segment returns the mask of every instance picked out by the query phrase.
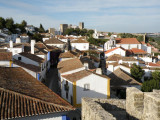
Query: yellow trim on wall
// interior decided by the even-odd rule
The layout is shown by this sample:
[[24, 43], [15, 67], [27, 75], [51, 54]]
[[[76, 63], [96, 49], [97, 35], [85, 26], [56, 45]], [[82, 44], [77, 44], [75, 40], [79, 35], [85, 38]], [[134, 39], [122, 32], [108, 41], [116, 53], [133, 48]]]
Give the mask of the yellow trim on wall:
[[108, 79], [107, 82], [107, 99], [111, 98], [110, 97], [110, 79]]
[[10, 60], [10, 67], [12, 67], [12, 60]]
[[73, 82], [73, 106], [76, 107], [81, 107], [81, 104], [77, 104], [77, 100], [76, 87], [76, 82]]

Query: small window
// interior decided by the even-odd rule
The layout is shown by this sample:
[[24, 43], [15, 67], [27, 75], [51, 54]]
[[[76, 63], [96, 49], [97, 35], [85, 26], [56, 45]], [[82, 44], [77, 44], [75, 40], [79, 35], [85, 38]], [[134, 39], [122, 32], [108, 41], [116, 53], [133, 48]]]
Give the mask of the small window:
[[84, 84], [84, 91], [90, 90], [90, 84]]
[[84, 46], [84, 49], [86, 49], [86, 46]]
[[21, 57], [18, 57], [18, 60], [21, 60]]

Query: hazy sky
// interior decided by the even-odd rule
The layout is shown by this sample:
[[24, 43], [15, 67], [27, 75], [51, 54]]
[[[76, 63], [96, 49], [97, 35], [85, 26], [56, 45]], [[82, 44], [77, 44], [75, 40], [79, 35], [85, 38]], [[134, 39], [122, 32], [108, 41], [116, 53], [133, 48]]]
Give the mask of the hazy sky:
[[85, 25], [85, 28], [89, 28], [96, 29], [99, 31], [120, 32], [160, 32], [160, 0], [0, 0], [0, 16], [5, 18], [12, 17], [16, 22], [20, 23], [23, 19], [27, 21], [28, 24], [32, 24], [38, 27], [41, 22], [46, 30], [51, 27], [58, 29], [60, 24], [70, 24], [77, 25], [83, 21]]

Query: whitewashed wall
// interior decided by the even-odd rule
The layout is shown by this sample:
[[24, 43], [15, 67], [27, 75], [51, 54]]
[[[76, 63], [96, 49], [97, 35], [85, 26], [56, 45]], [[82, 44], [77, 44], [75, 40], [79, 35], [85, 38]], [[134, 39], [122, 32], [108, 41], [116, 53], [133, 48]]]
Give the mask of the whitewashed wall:
[[72, 50], [76, 48], [76, 49], [81, 50], [89, 50], [89, 43], [71, 43]]
[[122, 56], [126, 56], [126, 51], [125, 51], [120, 48], [117, 49], [106, 54], [105, 53], [105, 57], [106, 57], [110, 56], [114, 54], [118, 54]]
[[18, 60], [18, 57], [21, 57], [21, 62], [23, 62], [27, 64], [32, 64], [36, 66], [40, 66], [40, 63], [37, 62], [23, 56], [19, 54], [17, 54], [12, 57], [17, 60]]
[[[82, 79], [77, 81], [76, 84], [76, 88], [77, 100], [77, 104], [81, 104], [81, 98], [84, 97], [100, 98], [107, 98], [107, 85], [108, 79], [104, 78], [94, 74], [92, 74], [88, 76], [83, 78]], [[84, 91], [84, 84], [90, 84], [90, 90], [86, 91]]]
[[10, 67], [10, 61], [0, 61], [0, 66]]
[[[62, 98], [63, 98], [70, 103], [71, 103], [71, 95], [73, 98], [73, 86], [72, 82], [69, 81], [62, 77], [62, 81], [61, 92]], [[68, 82], [69, 89], [68, 94], [68, 98], [67, 100], [66, 96], [65, 85], [67, 80]]]

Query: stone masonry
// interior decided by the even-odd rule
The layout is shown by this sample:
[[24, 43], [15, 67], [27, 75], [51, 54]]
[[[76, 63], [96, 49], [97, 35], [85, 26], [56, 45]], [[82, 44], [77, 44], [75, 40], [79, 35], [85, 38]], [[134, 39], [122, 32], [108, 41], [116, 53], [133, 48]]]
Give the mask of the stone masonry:
[[153, 90], [153, 92], [143, 92], [134, 87], [131, 87], [127, 88], [127, 93], [126, 100], [118, 99], [107, 99], [87, 98], [83, 98], [82, 101], [82, 120], [160, 120], [160, 90]]

